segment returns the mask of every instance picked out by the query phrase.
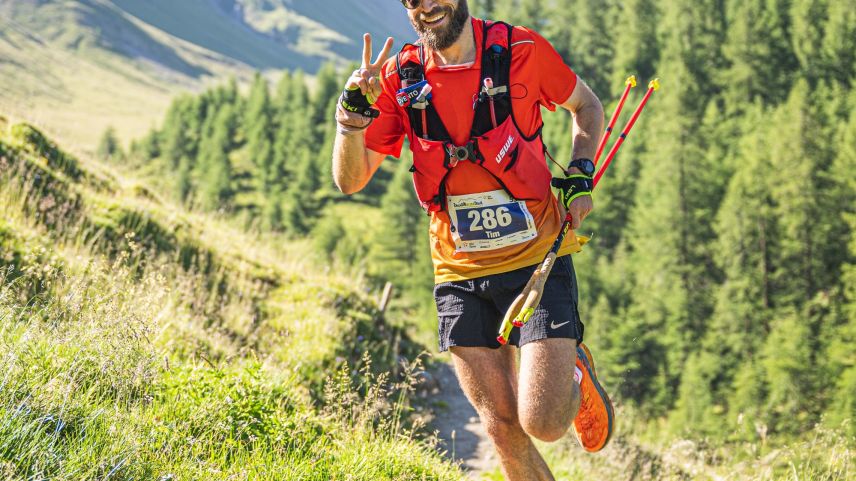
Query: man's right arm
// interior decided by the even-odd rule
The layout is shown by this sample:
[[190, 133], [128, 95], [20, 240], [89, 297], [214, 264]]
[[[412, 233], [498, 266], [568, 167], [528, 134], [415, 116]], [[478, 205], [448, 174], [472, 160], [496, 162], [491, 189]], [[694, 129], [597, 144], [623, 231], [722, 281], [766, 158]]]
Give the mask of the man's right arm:
[[333, 154], [333, 164], [332, 169], [334, 180], [339, 190], [345, 194], [351, 194], [362, 190], [374, 174], [385, 157], [385, 155], [366, 148], [365, 143], [365, 130], [350, 131], [340, 123], [340, 127], [336, 135]]
[[[345, 194], [352, 194], [364, 188], [378, 168], [385, 155], [366, 148], [365, 133], [372, 120], [372, 116], [377, 116], [377, 111], [371, 108], [382, 93], [380, 80], [381, 68], [388, 56], [393, 42], [392, 38], [387, 38], [383, 48], [375, 61], [371, 62], [371, 35], [364, 34], [363, 60], [360, 68], [355, 71], [347, 81], [345, 91], [338, 104], [336, 114], [337, 128], [332, 161], [332, 169], [334, 180], [338, 188]], [[347, 105], [348, 109], [343, 108], [343, 100], [359, 88], [359, 99], [363, 103], [357, 108]]]

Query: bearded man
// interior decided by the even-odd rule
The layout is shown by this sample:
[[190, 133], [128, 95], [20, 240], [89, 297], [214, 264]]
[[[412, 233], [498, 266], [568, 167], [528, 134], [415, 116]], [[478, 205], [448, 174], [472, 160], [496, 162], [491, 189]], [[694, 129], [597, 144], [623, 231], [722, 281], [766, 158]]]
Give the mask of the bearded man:
[[[338, 128], [333, 157], [333, 177], [342, 192], [349, 194], [363, 189], [386, 156], [399, 157], [405, 136], [413, 156], [413, 178], [417, 198], [430, 217], [429, 240], [434, 268], [440, 352], [450, 351], [459, 382], [496, 447], [504, 474], [510, 480], [553, 480], [550, 470], [532, 442], [532, 438], [550, 442], [560, 439], [572, 425], [582, 447], [595, 452], [606, 446], [614, 428], [612, 403], [597, 379], [591, 354], [583, 343], [583, 325], [579, 316], [576, 278], [570, 255], [581, 250], [576, 235], [567, 235], [544, 289], [543, 300], [527, 323], [512, 334], [506, 346], [497, 341], [497, 332], [504, 313], [525, 285], [559, 233], [566, 211], [572, 215], [572, 229], [576, 229], [593, 208], [591, 194], [592, 158], [604, 127], [601, 102], [544, 38], [528, 28], [471, 18], [466, 0], [401, 0], [420, 41], [415, 45], [405, 45], [398, 54], [387, 60], [393, 41], [390, 37], [373, 63], [370, 35], [364, 35], [363, 65], [348, 79], [336, 113]], [[573, 115], [573, 155], [556, 198], [552, 191], [542, 138], [541, 107], [553, 110], [559, 105]]]

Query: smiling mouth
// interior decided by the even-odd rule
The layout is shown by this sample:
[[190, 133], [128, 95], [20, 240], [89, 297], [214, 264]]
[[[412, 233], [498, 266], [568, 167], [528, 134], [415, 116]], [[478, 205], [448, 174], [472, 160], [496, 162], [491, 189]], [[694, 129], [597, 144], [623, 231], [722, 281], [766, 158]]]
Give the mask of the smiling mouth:
[[424, 16], [420, 19], [425, 25], [431, 26], [435, 25], [443, 21], [448, 14], [444, 11], [431, 16]]

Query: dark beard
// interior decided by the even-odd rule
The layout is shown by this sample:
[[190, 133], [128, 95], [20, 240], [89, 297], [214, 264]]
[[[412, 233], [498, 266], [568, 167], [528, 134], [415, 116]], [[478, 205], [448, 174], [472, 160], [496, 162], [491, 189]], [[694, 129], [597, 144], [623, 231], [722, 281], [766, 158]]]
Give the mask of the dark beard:
[[419, 18], [411, 19], [411, 23], [424, 45], [434, 50], [442, 51], [452, 46], [459, 36], [470, 17], [466, 0], [460, 0], [457, 8], [453, 10], [451, 7], [439, 7], [423, 16], [428, 17], [433, 16], [441, 11], [445, 11], [446, 15], [449, 20], [446, 26], [438, 30], [433, 29], [425, 25]]

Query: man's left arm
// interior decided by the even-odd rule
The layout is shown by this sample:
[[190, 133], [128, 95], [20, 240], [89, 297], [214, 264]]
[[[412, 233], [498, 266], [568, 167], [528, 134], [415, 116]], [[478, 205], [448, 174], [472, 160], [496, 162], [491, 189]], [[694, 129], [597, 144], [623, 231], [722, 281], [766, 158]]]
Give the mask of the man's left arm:
[[[597, 146], [603, 134], [604, 122], [604, 112], [601, 102], [588, 86], [581, 79], [577, 78], [576, 86], [567, 100], [559, 104], [573, 115], [573, 150], [572, 159], [587, 159], [594, 160]], [[563, 205], [572, 216], [571, 229], [578, 229], [582, 221], [593, 209], [592, 197], [588, 195], [583, 195], [572, 199], [567, 206]], [[567, 170], [569, 174], [583, 174], [575, 166]]]

